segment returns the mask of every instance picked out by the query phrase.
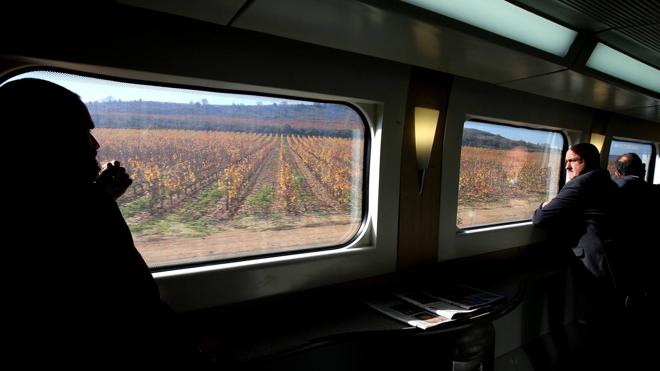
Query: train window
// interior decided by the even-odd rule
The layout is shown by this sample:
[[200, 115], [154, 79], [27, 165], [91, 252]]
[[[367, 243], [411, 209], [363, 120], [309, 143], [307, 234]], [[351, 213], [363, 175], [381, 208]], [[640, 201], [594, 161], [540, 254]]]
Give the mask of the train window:
[[[652, 144], [612, 139], [608, 159], [608, 163], [607, 167], [612, 177], [614, 177], [615, 169], [615, 160], [621, 155], [625, 153], [636, 153], [641, 159], [646, 169], [648, 170], [650, 161], [653, 155], [653, 148]], [[647, 174], [647, 179], [650, 178], [650, 174]]]
[[469, 120], [464, 125], [460, 164], [457, 222], [458, 228], [465, 228], [528, 220], [540, 203], [553, 197], [557, 193], [562, 169], [562, 153], [566, 142], [563, 135], [557, 132], [519, 127]]
[[33, 70], [13, 78], [35, 77], [55, 82], [77, 93], [87, 105], [96, 125], [93, 133], [101, 145], [98, 156], [101, 163], [116, 159], [121, 161], [133, 178], [133, 185], [118, 203], [133, 233], [136, 246], [151, 268], [248, 257], [345, 245], [355, 237], [364, 220], [365, 157], [368, 133], [366, 119], [350, 104], [240, 93], [216, 92], [112, 81], [65, 73]]

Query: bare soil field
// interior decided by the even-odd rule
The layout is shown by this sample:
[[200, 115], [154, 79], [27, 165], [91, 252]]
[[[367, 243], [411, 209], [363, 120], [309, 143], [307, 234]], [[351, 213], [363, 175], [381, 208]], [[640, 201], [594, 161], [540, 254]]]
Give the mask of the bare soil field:
[[[297, 227], [289, 229], [253, 230], [236, 228], [214, 233], [204, 237], [191, 237], [135, 238], [135, 244], [149, 265], [153, 267], [168, 265], [173, 263], [182, 264], [219, 259], [227, 259], [246, 256], [280, 252], [340, 244], [351, 238], [360, 226], [356, 224], [342, 224], [314, 225], [308, 222], [309, 226]], [[326, 218], [326, 223], [333, 220]]]

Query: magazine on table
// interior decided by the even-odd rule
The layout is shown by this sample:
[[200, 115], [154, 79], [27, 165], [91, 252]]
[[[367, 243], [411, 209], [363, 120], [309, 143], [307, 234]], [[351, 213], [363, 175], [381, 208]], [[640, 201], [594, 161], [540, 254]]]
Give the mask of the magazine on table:
[[400, 289], [393, 292], [393, 294], [401, 299], [441, 316], [453, 320], [474, 316], [487, 311], [488, 307], [476, 307], [468, 309], [455, 305], [438, 297], [426, 293], [417, 289]]
[[421, 291], [425, 294], [439, 299], [443, 301], [465, 309], [488, 308], [506, 299], [505, 296], [464, 285], [443, 282], [423, 288]]
[[404, 300], [390, 293], [370, 297], [364, 300], [366, 304], [386, 315], [415, 327], [426, 329], [451, 320], [450, 318], [444, 317], [426, 310], [421, 307]]

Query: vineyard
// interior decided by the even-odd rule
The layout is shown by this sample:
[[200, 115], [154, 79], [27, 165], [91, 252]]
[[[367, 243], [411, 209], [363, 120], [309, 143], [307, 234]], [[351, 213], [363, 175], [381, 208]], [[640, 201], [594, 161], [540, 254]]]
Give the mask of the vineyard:
[[[362, 220], [363, 142], [341, 137], [286, 134], [154, 129], [97, 128], [93, 132], [101, 144], [99, 159], [101, 163], [116, 159], [120, 160], [135, 181], [118, 203], [133, 233], [137, 246], [150, 265], [155, 266], [220, 258], [227, 258], [338, 244], [348, 241], [357, 231]], [[524, 148], [496, 149], [466, 146], [462, 148], [457, 223], [462, 227], [528, 219], [537, 205], [555, 193], [562, 159], [560, 151], [532, 152]]]
[[521, 147], [505, 150], [463, 146], [461, 153], [457, 226], [464, 227], [529, 219], [540, 203], [547, 200], [556, 193], [561, 163], [561, 151], [537, 152], [530, 152]]
[[[94, 133], [101, 145], [98, 158], [101, 164], [114, 159], [120, 160], [135, 181], [118, 203], [133, 232], [136, 244], [150, 265], [161, 265], [173, 262], [204, 260], [210, 258], [252, 255], [260, 253], [344, 243], [354, 235], [362, 220], [362, 150], [354, 151], [355, 142], [346, 138], [215, 131], [115, 129], [97, 128]], [[269, 232], [270, 239], [260, 238], [249, 244], [255, 232]], [[224, 241], [224, 246], [208, 242], [212, 240]]]

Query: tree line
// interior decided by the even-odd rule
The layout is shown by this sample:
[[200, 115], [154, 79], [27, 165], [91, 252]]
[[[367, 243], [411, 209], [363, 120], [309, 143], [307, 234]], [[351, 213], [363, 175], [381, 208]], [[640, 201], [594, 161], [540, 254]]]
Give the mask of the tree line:
[[530, 152], [543, 152], [549, 149], [547, 145], [542, 145], [521, 140], [512, 140], [499, 135], [476, 129], [468, 128], [464, 128], [462, 145], [468, 147], [475, 147], [499, 149], [512, 149], [518, 147], [523, 147]]
[[228, 105], [212, 105], [205, 102], [173, 103], [142, 101], [128, 101], [109, 100], [101, 102], [88, 102], [87, 105], [97, 126], [107, 128], [160, 129], [180, 129], [200, 131], [220, 131], [313, 136], [353, 137], [357, 132], [360, 136], [364, 131], [364, 125], [360, 117], [352, 108], [339, 104], [316, 103], [312, 104]]

